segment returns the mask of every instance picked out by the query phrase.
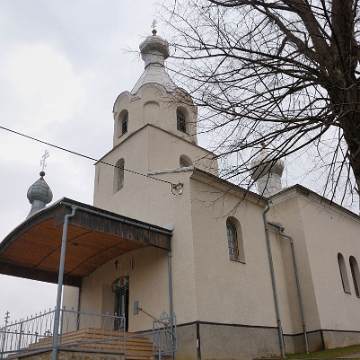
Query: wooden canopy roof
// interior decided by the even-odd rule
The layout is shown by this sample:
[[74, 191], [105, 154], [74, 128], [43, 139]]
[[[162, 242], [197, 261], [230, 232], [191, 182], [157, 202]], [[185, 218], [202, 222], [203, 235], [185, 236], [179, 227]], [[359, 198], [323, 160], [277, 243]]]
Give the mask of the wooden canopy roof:
[[38, 212], [14, 229], [0, 244], [0, 274], [8, 275], [54, 283], [58, 283], [58, 275], [64, 218], [72, 212], [72, 208], [76, 208], [75, 216], [69, 219], [67, 235], [67, 241], [64, 280], [64, 285], [80, 286], [82, 278], [88, 275], [103, 264], [125, 253], [142, 247], [149, 246], [170, 250], [170, 242], [172, 231], [132, 219], [66, 198], [64, 198], [49, 207]]

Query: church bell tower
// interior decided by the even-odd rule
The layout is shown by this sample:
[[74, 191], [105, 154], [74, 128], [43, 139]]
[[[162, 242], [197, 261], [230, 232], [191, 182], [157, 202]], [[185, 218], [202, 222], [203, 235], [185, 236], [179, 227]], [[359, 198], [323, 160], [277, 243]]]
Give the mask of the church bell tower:
[[182, 169], [195, 167], [213, 174], [218, 175], [217, 164], [214, 154], [202, 148], [197, 145], [197, 110], [193, 103], [191, 96], [182, 88], [177, 87], [165, 69], [165, 61], [169, 56], [169, 45], [165, 40], [158, 36], [155, 29], [139, 46], [144, 66], [144, 71], [131, 91], [123, 91], [117, 98], [113, 107], [114, 129], [112, 150], [104, 156], [96, 166], [94, 201], [95, 205], [117, 212], [124, 210], [118, 209], [118, 205], [125, 192], [136, 192], [136, 186], [150, 186], [149, 183], [140, 184], [139, 176], [130, 180], [130, 174], [138, 173], [147, 176], [153, 176], [160, 173], [170, 173]]

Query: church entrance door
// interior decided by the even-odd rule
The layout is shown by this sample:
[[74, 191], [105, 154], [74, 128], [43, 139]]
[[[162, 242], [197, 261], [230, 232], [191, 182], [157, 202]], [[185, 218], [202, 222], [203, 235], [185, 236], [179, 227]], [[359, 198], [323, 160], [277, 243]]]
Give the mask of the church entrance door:
[[114, 292], [115, 298], [114, 315], [124, 317], [125, 319], [125, 323], [123, 323], [123, 320], [116, 320], [114, 326], [115, 330], [119, 330], [124, 329], [126, 332], [128, 328], [128, 319], [129, 297], [129, 276], [125, 276], [115, 280], [112, 285], [112, 291]]

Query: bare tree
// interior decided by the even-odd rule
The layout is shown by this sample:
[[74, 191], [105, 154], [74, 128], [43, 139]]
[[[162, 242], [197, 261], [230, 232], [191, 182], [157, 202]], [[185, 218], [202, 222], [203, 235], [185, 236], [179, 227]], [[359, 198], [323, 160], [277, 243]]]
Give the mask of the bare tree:
[[359, 33], [358, 0], [168, 0], [168, 5], [163, 5], [163, 18], [170, 28], [173, 61], [172, 66], [179, 79], [190, 92], [196, 105], [207, 110], [203, 114], [208, 131], [216, 130], [222, 134], [215, 150], [222, 157], [228, 157], [239, 152], [243, 159], [236, 167], [223, 173], [227, 178], [248, 173], [255, 153], [246, 149], [260, 148], [262, 141], [272, 154], [271, 160], [307, 153], [309, 159], [325, 178], [323, 192], [328, 195], [341, 194], [343, 200], [346, 194], [353, 194], [360, 188], [360, 110], [359, 64], [360, 52], [358, 41]]

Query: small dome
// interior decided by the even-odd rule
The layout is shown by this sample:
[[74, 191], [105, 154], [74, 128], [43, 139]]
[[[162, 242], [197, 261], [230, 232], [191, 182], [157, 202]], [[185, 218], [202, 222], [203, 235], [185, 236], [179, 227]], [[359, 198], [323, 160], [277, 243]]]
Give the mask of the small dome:
[[43, 176], [46, 174], [43, 172], [40, 173], [41, 177], [32, 185], [31, 185], [27, 193], [27, 196], [31, 204], [36, 200], [42, 201], [46, 204], [50, 203], [52, 201], [53, 195], [51, 189], [43, 178]]
[[46, 204], [51, 203], [53, 196], [51, 189], [43, 178], [45, 176], [45, 172], [41, 170], [40, 175], [41, 177], [28, 189], [27, 196], [32, 206], [31, 210], [27, 218], [31, 216], [36, 212], [44, 208], [45, 208]]
[[281, 159], [273, 160], [274, 156], [264, 149], [262, 149], [257, 157], [253, 160], [251, 164], [252, 172], [252, 178], [255, 180], [268, 174], [273, 174], [277, 175], [281, 178], [284, 168], [284, 163]]
[[156, 35], [156, 31], [153, 29], [153, 35], [146, 38], [140, 45], [141, 56], [145, 64], [145, 70], [131, 91], [131, 94], [134, 95], [138, 93], [139, 89], [145, 85], [151, 84], [156, 85], [160, 85], [165, 88], [167, 92], [173, 92], [176, 88], [176, 86], [166, 71], [164, 65], [165, 61], [169, 56], [169, 46], [167, 41]]
[[145, 68], [151, 64], [157, 63], [164, 66], [164, 60], [169, 57], [169, 46], [167, 41], [156, 35], [156, 33], [151, 36], [148, 36], [139, 46], [141, 53], [142, 58], [145, 63]]

